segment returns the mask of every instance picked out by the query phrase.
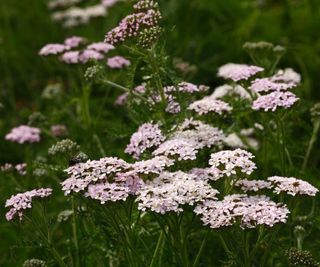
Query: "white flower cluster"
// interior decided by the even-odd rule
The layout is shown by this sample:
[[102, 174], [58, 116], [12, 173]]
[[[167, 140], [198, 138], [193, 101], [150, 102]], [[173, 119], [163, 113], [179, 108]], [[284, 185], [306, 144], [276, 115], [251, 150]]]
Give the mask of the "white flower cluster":
[[201, 216], [202, 222], [212, 228], [217, 228], [231, 226], [238, 222], [242, 228], [253, 228], [259, 225], [265, 225], [271, 227], [278, 223], [285, 223], [289, 213], [290, 213], [286, 206], [286, 205], [273, 202], [268, 197], [262, 196], [232, 195], [228, 195], [221, 201], [206, 201], [196, 207], [194, 211], [197, 214]]
[[145, 211], [145, 210], [149, 209], [154, 212], [163, 214], [170, 211], [177, 212], [183, 211], [182, 206], [187, 204], [190, 205], [207, 200], [215, 200], [218, 193], [218, 191], [212, 188], [206, 181], [200, 180], [194, 175], [192, 175], [179, 171], [171, 173], [169, 172], [164, 172], [155, 179], [146, 183], [139, 191], [137, 199], [138, 203], [138, 209]]
[[209, 160], [209, 164], [214, 167], [218, 168], [223, 174], [229, 176], [239, 174], [239, 172], [249, 175], [253, 172], [256, 167], [255, 163], [250, 159], [254, 158], [253, 154], [247, 151], [240, 149], [233, 150], [227, 150], [221, 151], [211, 154], [211, 159]]
[[130, 144], [128, 144], [125, 150], [125, 152], [133, 156], [134, 158], [139, 159], [142, 153], [149, 148], [159, 145], [165, 139], [160, 129], [158, 124], [146, 123], [140, 126], [137, 132], [133, 134], [130, 140]]
[[207, 114], [210, 112], [213, 112], [218, 114], [221, 115], [224, 113], [229, 113], [232, 109], [232, 107], [227, 103], [221, 100], [217, 100], [211, 97], [211, 96], [207, 96], [202, 99], [194, 102], [189, 105], [188, 109], [193, 110], [200, 115]]

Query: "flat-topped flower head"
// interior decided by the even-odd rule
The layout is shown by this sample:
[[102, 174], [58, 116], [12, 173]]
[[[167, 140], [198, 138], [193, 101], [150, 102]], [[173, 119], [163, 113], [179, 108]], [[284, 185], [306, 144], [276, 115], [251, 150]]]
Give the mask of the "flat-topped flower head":
[[165, 168], [169, 167], [173, 165], [174, 165], [174, 160], [167, 158], [169, 157], [163, 156], [157, 156], [148, 160], [138, 161], [130, 165], [130, 170], [132, 167], [132, 172], [144, 174], [148, 174], [151, 173], [155, 174], [159, 174], [165, 170]]
[[151, 181], [146, 182], [139, 191], [137, 199], [138, 203], [138, 209], [143, 211], [150, 210], [154, 212], [163, 214], [167, 212], [179, 212], [183, 211], [183, 205], [190, 205], [207, 200], [215, 200], [218, 193], [218, 191], [212, 188], [206, 181], [197, 179], [196, 175], [189, 174], [179, 171], [171, 173], [169, 172], [164, 172], [158, 177]]
[[249, 175], [256, 169], [256, 164], [251, 160], [254, 158], [253, 154], [247, 151], [240, 149], [236, 149], [234, 150], [227, 150], [221, 151], [211, 154], [211, 157], [209, 161], [209, 164], [214, 167], [219, 169], [223, 174], [228, 176], [235, 175], [241, 173]]
[[244, 192], [252, 191], [256, 192], [264, 189], [268, 189], [272, 188], [272, 186], [271, 182], [262, 180], [250, 180], [244, 179], [242, 180], [238, 180], [235, 184], [236, 187], [240, 187]]
[[114, 69], [120, 69], [128, 66], [132, 63], [131, 62], [123, 57], [119, 56], [113, 56], [115, 57], [108, 58], [107, 61], [107, 66]]
[[252, 82], [250, 87], [249, 89], [257, 93], [275, 91], [285, 91], [292, 88], [296, 86], [296, 84], [294, 83], [289, 83], [274, 81], [270, 77], [268, 78], [262, 78], [256, 79]]
[[35, 143], [40, 141], [40, 135], [41, 131], [39, 128], [31, 127], [26, 125], [22, 125], [11, 129], [11, 130], [5, 137], [5, 139], [9, 141], [14, 142], [21, 144], [26, 143]]
[[61, 183], [62, 189], [66, 196], [72, 192], [77, 192], [84, 191], [90, 184], [94, 184], [98, 182], [103, 182], [112, 179], [116, 173], [120, 172], [124, 172], [128, 170], [129, 164], [123, 160], [113, 157], [107, 157], [97, 160], [89, 160], [83, 163], [79, 163], [68, 168], [65, 171], [68, 175], [70, 177]]
[[238, 221], [241, 228], [254, 228], [259, 225], [264, 225], [271, 227], [278, 223], [285, 223], [290, 212], [284, 204], [279, 204], [272, 201], [266, 196], [229, 195], [228, 195], [223, 200], [219, 201], [205, 201], [197, 206], [194, 211], [196, 214], [200, 215], [202, 221], [204, 225], [207, 225], [211, 228], [220, 228], [234, 225]]
[[209, 96], [207, 96], [202, 99], [196, 101], [189, 105], [188, 110], [193, 110], [200, 115], [207, 114], [211, 112], [217, 113], [217, 114], [221, 115], [225, 113], [229, 113], [232, 109], [232, 107], [227, 103], [221, 100], [216, 100]]
[[296, 103], [299, 99], [296, 95], [291, 92], [285, 91], [286, 92], [278, 91], [274, 91], [276, 92], [268, 93], [270, 94], [260, 96], [253, 102], [252, 107], [253, 110], [258, 110], [271, 111], [273, 112], [280, 108], [288, 109], [289, 108]]
[[21, 221], [22, 220], [24, 213], [25, 209], [30, 209], [32, 206], [32, 202], [33, 198], [44, 198], [49, 196], [53, 193], [51, 188], [39, 188], [41, 189], [36, 189], [22, 193], [19, 193], [6, 200], [5, 208], [6, 207], [10, 207], [10, 209], [6, 214], [6, 219], [9, 221], [13, 220], [17, 215]]
[[294, 196], [298, 194], [299, 195], [305, 195], [314, 196], [320, 191], [309, 183], [305, 181], [292, 177], [272, 176], [267, 179], [272, 185], [273, 188], [275, 193], [279, 194], [283, 192], [290, 195]]
[[48, 44], [41, 48], [40, 52], [39, 50], [39, 55], [43, 56], [54, 55], [60, 54], [65, 51], [70, 49], [71, 48], [67, 46], [62, 44]]
[[161, 144], [165, 139], [160, 129], [158, 124], [149, 123], [145, 123], [140, 126], [137, 132], [133, 134], [130, 140], [130, 142], [127, 146], [125, 150], [125, 152], [133, 156], [134, 158], [139, 159], [142, 153], [148, 149], [149, 148], [157, 146]]
[[104, 42], [95, 42], [97, 43], [92, 43], [86, 47], [88, 48], [87, 49], [92, 50], [99, 51], [97, 52], [107, 53], [111, 50], [115, 49], [116, 48], [112, 45]]
[[85, 43], [85, 39], [83, 37], [77, 36], [74, 36], [67, 38], [64, 40], [64, 44], [68, 47], [73, 48], [77, 47], [82, 44]]
[[290, 68], [287, 68], [283, 70], [278, 70], [278, 72], [274, 75], [272, 77], [272, 81], [278, 82], [291, 83], [298, 85], [301, 81], [301, 75]]
[[195, 160], [198, 152], [197, 144], [191, 140], [185, 139], [180, 138], [182, 139], [175, 138], [177, 139], [168, 140], [162, 143], [153, 153], [153, 155], [164, 155], [170, 157], [170, 156], [178, 159], [179, 161], [184, 160]]
[[229, 63], [222, 66], [218, 69], [218, 76], [223, 78], [226, 79], [230, 79], [236, 82], [240, 81], [241, 80], [247, 80], [251, 77], [256, 75], [258, 73], [263, 71], [264, 69], [260, 67], [251, 65]]
[[66, 52], [65, 52], [61, 55], [60, 60], [61, 61], [67, 64], [76, 64], [80, 63], [80, 51], [68, 51]]
[[81, 50], [79, 57], [79, 61], [82, 63], [86, 63], [91, 60], [102, 60], [104, 58], [103, 54], [100, 53], [95, 50], [91, 49], [86, 49], [82, 51]]

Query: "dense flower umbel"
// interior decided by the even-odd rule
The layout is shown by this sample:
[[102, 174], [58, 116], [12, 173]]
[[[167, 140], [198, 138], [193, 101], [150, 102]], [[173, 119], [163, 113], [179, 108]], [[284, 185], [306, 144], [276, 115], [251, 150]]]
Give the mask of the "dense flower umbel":
[[[117, 27], [108, 32], [105, 38], [105, 42], [107, 42], [113, 45], [126, 40], [126, 39], [137, 36], [141, 30], [145, 28], [149, 28], [158, 25], [160, 18], [161, 20], [161, 15], [158, 9], [151, 5], [146, 11], [142, 6], [147, 8], [148, 6], [142, 4], [147, 1], [141, 1], [135, 5], [136, 9], [139, 13], [134, 13], [128, 16], [121, 20], [121, 21]], [[144, 10], [139, 10], [142, 8]]]
[[40, 141], [40, 136], [41, 130], [38, 128], [32, 127], [25, 125], [21, 125], [21, 126], [13, 128], [5, 137], [5, 139], [12, 142], [16, 142], [20, 144], [27, 143], [35, 143]]
[[275, 193], [279, 194], [282, 192], [284, 192], [290, 195], [295, 196], [296, 194], [300, 195], [304, 195], [315, 196], [316, 194], [319, 190], [307, 182], [293, 177], [272, 176], [267, 179], [272, 184]]
[[205, 201], [197, 206], [194, 210], [196, 214], [200, 215], [202, 222], [212, 228], [217, 228], [230, 226], [239, 221], [241, 228], [253, 228], [259, 225], [265, 225], [271, 227], [278, 223], [285, 223], [288, 215], [290, 213], [286, 206], [282, 204], [278, 204], [272, 201], [266, 196], [229, 195], [228, 195], [221, 201]]
[[247, 151], [240, 149], [234, 150], [227, 150], [221, 151], [211, 154], [211, 159], [209, 160], [209, 164], [214, 167], [220, 169], [222, 173], [228, 176], [235, 175], [241, 173], [249, 175], [253, 172], [256, 167], [255, 163], [250, 159], [254, 158], [253, 154]]
[[218, 193], [218, 191], [212, 188], [206, 181], [197, 179], [196, 175], [188, 174], [180, 171], [171, 173], [169, 172], [164, 172], [154, 180], [146, 182], [138, 192], [137, 202], [138, 200], [138, 209], [145, 211], [145, 210], [149, 209], [152, 211], [163, 214], [170, 211], [177, 212], [183, 211], [182, 206], [186, 204], [190, 205], [207, 200], [215, 200]]
[[181, 82], [176, 86], [166, 86], [164, 89], [165, 93], [181, 92], [186, 93], [190, 93], [203, 92], [208, 91], [209, 87], [208, 87], [204, 85], [197, 85], [187, 82]]
[[84, 43], [85, 41], [86, 40], [82, 37], [78, 36], [74, 36], [70, 37], [66, 39], [65, 39], [64, 43], [67, 47], [74, 48], [79, 46], [79, 45]]
[[244, 192], [251, 191], [257, 192], [263, 189], [268, 189], [272, 188], [272, 184], [270, 182], [262, 180], [252, 180], [242, 179], [244, 180], [240, 180], [235, 183], [235, 186], [240, 187]]
[[11, 198], [6, 201], [5, 207], [10, 207], [10, 211], [6, 213], [6, 219], [9, 221], [13, 219], [14, 219], [14, 217], [18, 216], [21, 221], [26, 209], [30, 209], [32, 206], [32, 202], [33, 198], [44, 198], [49, 196], [53, 193], [51, 188], [42, 188], [40, 189], [36, 189], [22, 193], [19, 193], [15, 195], [11, 196]]
[[39, 55], [44, 56], [52, 55], [56, 55], [61, 53], [65, 51], [70, 49], [70, 47], [62, 44], [48, 44], [41, 48], [40, 52], [39, 50]]
[[240, 64], [228, 63], [228, 64], [221, 66], [218, 71], [218, 76], [226, 79], [230, 79], [236, 82], [242, 80], [246, 80], [260, 72], [262, 72], [264, 69], [260, 67], [251, 65]]
[[188, 109], [193, 110], [200, 115], [206, 114], [210, 112], [213, 112], [222, 115], [223, 113], [227, 113], [231, 111], [232, 107], [227, 103], [221, 100], [216, 100], [209, 96], [207, 96], [202, 99], [196, 101], [189, 105]]
[[130, 144], [128, 144], [125, 150], [125, 152], [133, 156], [134, 158], [139, 159], [142, 153], [147, 150], [147, 149], [152, 147], [157, 146], [163, 142], [165, 138], [164, 137], [158, 125], [159, 124], [148, 123], [144, 123], [146, 124], [141, 125], [136, 133], [133, 134], [130, 140]]
[[298, 101], [299, 99], [296, 95], [290, 92], [286, 91], [285, 92], [279, 91], [274, 91], [276, 92], [268, 93], [270, 94], [260, 96], [253, 102], [252, 109], [257, 110], [262, 110], [267, 111], [271, 110], [273, 112], [277, 110], [279, 108], [284, 108], [286, 109], [290, 107]]
[[113, 56], [115, 57], [108, 58], [107, 61], [107, 66], [114, 69], [120, 69], [130, 65], [131, 63], [131, 62], [123, 57], [119, 56]]

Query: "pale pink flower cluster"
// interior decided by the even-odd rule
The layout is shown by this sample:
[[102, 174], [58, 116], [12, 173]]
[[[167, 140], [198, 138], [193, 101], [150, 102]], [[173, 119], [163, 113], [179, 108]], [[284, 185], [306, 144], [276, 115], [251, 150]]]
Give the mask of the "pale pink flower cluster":
[[27, 174], [27, 164], [25, 163], [21, 163], [14, 165], [10, 163], [5, 163], [4, 165], [0, 166], [0, 171], [5, 172], [9, 172], [15, 170], [16, 170], [19, 175], [24, 176]]
[[319, 190], [307, 182], [293, 177], [272, 176], [267, 179], [272, 184], [275, 193], [279, 194], [282, 192], [284, 192], [290, 195], [295, 196], [296, 194], [300, 195], [304, 195], [315, 196], [316, 194]]
[[261, 110], [268, 111], [270, 110], [274, 112], [275, 111], [279, 108], [281, 107], [286, 109], [290, 107], [298, 101], [299, 99], [296, 95], [290, 92], [286, 91], [285, 92], [281, 91], [275, 91], [265, 95], [260, 96], [253, 102], [252, 107], [252, 109], [257, 110]]
[[[170, 136], [168, 140], [162, 143], [153, 153], [155, 155], [161, 155], [172, 156], [180, 160], [195, 160], [196, 156], [200, 149], [220, 145], [224, 137], [223, 132], [219, 129], [203, 123], [199, 121], [186, 121]], [[193, 126], [192, 129], [187, 129], [191, 127], [189, 126]]]
[[140, 31], [144, 28], [152, 27], [158, 25], [160, 18], [161, 20], [161, 15], [159, 11], [154, 9], [150, 9], [144, 12], [133, 13], [122, 19], [118, 26], [107, 33], [105, 37], [105, 42], [109, 43], [113, 45], [118, 44], [116, 43], [122, 42], [129, 38], [137, 36]]
[[115, 57], [108, 58], [107, 61], [107, 66], [114, 69], [120, 69], [128, 66], [132, 63], [130, 61], [121, 56], [113, 56]]
[[80, 45], [84, 43], [85, 43], [86, 40], [82, 37], [78, 36], [71, 36], [73, 37], [66, 38], [64, 41], [64, 43], [67, 47], [72, 48], [78, 47]]
[[136, 133], [133, 134], [130, 140], [130, 144], [128, 144], [125, 150], [125, 152], [133, 156], [134, 158], [139, 159], [142, 153], [148, 149], [149, 148], [160, 145], [164, 140], [165, 139], [160, 129], [158, 124], [148, 123], [144, 123], [146, 124], [141, 125]]
[[225, 113], [229, 113], [232, 109], [232, 107], [227, 103], [221, 100], [216, 100], [211, 97], [211, 96], [207, 96], [202, 99], [196, 101], [189, 105], [188, 110], [193, 110], [200, 115], [207, 114], [210, 112], [213, 112], [218, 114], [221, 115]]
[[98, 200], [103, 204], [110, 201], [126, 200], [127, 196], [137, 194], [144, 183], [141, 177], [152, 175], [152, 176], [160, 174], [168, 167], [173, 165], [174, 161], [163, 156], [159, 156], [148, 160], [140, 161], [130, 164], [120, 159], [114, 158], [103, 158], [99, 160], [88, 161], [84, 163], [80, 163], [70, 167], [66, 171], [70, 177], [63, 182], [62, 183], [62, 189], [65, 193], [67, 195], [73, 192], [78, 193], [76, 192], [84, 191], [84, 195], [93, 199]]
[[62, 189], [65, 193], [67, 195], [73, 192], [78, 192], [86, 190], [89, 184], [93, 184], [100, 181], [105, 181], [109, 176], [112, 177], [118, 172], [120, 172], [128, 168], [128, 163], [120, 159], [113, 157], [108, 157], [97, 160], [88, 160], [87, 162], [74, 165], [65, 170], [68, 174], [69, 178], [62, 182]]
[[206, 180], [210, 181], [209, 180], [215, 181], [221, 178], [223, 175], [221, 172], [218, 168], [210, 167], [206, 167], [208, 168], [193, 168], [187, 173], [192, 174], [199, 178], [198, 179]]
[[48, 44], [41, 48], [40, 52], [39, 50], [39, 55], [44, 56], [52, 55], [56, 55], [61, 53], [65, 51], [70, 49], [71, 48], [63, 44]]
[[297, 85], [293, 83], [289, 83], [279, 82], [273, 81], [272, 77], [270, 78], [262, 78], [256, 79], [252, 82], [250, 87], [248, 88], [251, 90], [257, 93], [263, 92], [278, 91], [285, 91], [292, 88], [296, 86]]
[[183, 212], [183, 205], [190, 205], [207, 200], [215, 200], [218, 191], [212, 188], [206, 181], [197, 179], [197, 176], [189, 174], [179, 171], [171, 173], [167, 172], [161, 173], [158, 177], [151, 181], [146, 182], [139, 191], [137, 199], [138, 203], [138, 209], [143, 211], [148, 210], [163, 214], [167, 212]]
[[260, 67], [251, 65], [239, 64], [229, 63], [222, 66], [218, 69], [218, 76], [226, 79], [230, 79], [236, 82], [242, 80], [246, 80], [260, 72], [262, 72], [264, 69]]
[[225, 150], [221, 151], [211, 154], [211, 157], [208, 163], [212, 166], [219, 169], [223, 174], [229, 176], [239, 174], [239, 172], [249, 175], [256, 169], [256, 164], [251, 160], [254, 158], [253, 154], [247, 151], [240, 149], [233, 150]]
[[68, 131], [65, 125], [53, 125], [50, 127], [50, 131], [53, 136], [57, 137], [66, 136], [68, 132]]
[[5, 137], [5, 139], [9, 141], [14, 142], [21, 144], [26, 143], [35, 143], [40, 141], [40, 137], [41, 131], [39, 128], [31, 127], [26, 125], [22, 125], [11, 129], [11, 130]]
[[22, 193], [19, 193], [6, 200], [5, 208], [6, 207], [10, 207], [10, 209], [6, 214], [6, 218], [9, 222], [10, 221], [14, 219], [14, 217], [18, 216], [20, 220], [22, 220], [24, 213], [25, 209], [30, 209], [32, 206], [32, 202], [33, 198], [44, 198], [49, 196], [53, 193], [51, 188], [42, 188], [40, 189], [36, 189]]
[[205, 201], [197, 206], [194, 211], [196, 214], [200, 215], [203, 223], [211, 228], [218, 228], [231, 226], [238, 222], [240, 223], [241, 228], [254, 228], [258, 225], [264, 225], [271, 227], [278, 223], [285, 223], [290, 212], [284, 204], [275, 203], [265, 196], [230, 195], [226, 195], [222, 201]]
[[268, 189], [272, 188], [272, 184], [270, 182], [262, 180], [252, 180], [244, 179], [242, 180], [238, 180], [235, 184], [235, 186], [239, 187], [245, 192], [252, 191], [256, 192], [264, 189]]
[[50, 44], [46, 45], [40, 50], [39, 55], [43, 56], [54, 55], [60, 55], [59, 59], [63, 62], [69, 64], [76, 64], [80, 63], [84, 64], [91, 60], [100, 60], [104, 59], [104, 54], [108, 53], [109, 51], [114, 49], [114, 46], [107, 43], [102, 42], [92, 43], [87, 45], [84, 49], [76, 50], [70, 50], [85, 44], [86, 40], [82, 37], [77, 36], [73, 36], [65, 39], [63, 44]]

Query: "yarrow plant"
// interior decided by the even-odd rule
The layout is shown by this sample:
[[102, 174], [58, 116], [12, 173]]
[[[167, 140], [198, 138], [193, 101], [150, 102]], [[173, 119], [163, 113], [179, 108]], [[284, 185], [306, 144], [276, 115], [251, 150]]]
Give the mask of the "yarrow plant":
[[[290, 146], [288, 137], [296, 130], [291, 124], [293, 112], [298, 112], [298, 103], [304, 101], [298, 90], [301, 83], [301, 76], [292, 69], [277, 70], [278, 56], [284, 50], [267, 43], [245, 45], [249, 49], [267, 49], [276, 55], [274, 64], [248, 64], [228, 63], [217, 69], [217, 77], [226, 83], [216, 88], [190, 82], [188, 78], [179, 76], [169, 67], [175, 64], [166, 53], [161, 35], [166, 33], [161, 26], [162, 17], [159, 4], [152, 0], [139, 0], [133, 6], [133, 12], [121, 20], [117, 26], [106, 33], [104, 42], [89, 43], [87, 38], [76, 36], [66, 38], [63, 43], [45, 45], [39, 52], [40, 56], [53, 55], [66, 64], [91, 64], [86, 70], [81, 65], [77, 70], [86, 74], [63, 86], [71, 87], [65, 91], [62, 85], [53, 84], [46, 87], [42, 95], [44, 102], [59, 106], [50, 122], [38, 112], [32, 112], [29, 123], [40, 128], [23, 125], [12, 129], [3, 139], [20, 144], [40, 142], [40, 134], [44, 149], [23, 163], [7, 163], [0, 166], [1, 174], [12, 176], [16, 191], [5, 203], [7, 221], [18, 221], [22, 227], [30, 225], [36, 242], [51, 255], [47, 265], [68, 266], [175, 266], [190, 267], [219, 265], [248, 267], [257, 266], [281, 266], [285, 256], [284, 249], [295, 244], [300, 251], [308, 233], [314, 231], [317, 188], [312, 181], [295, 178], [310, 176], [295, 165], [302, 157]], [[314, 133], [303, 166], [307, 167], [309, 155], [319, 129], [317, 109], [313, 109]], [[29, 211], [34, 203], [41, 203], [41, 215]], [[51, 8], [62, 7], [67, 3], [56, 0], [50, 3]], [[50, 201], [58, 205], [57, 211], [42, 201], [50, 196]], [[104, 11], [118, 1], [105, 1], [101, 3]], [[25, 261], [27, 265], [46, 264], [33, 259]], [[180, 70], [190, 68], [188, 64], [178, 61]], [[126, 50], [126, 58], [111, 53]], [[119, 113], [120, 126], [111, 120]], [[36, 183], [40, 189], [29, 190], [32, 183]], [[290, 254], [290, 262], [297, 259]], [[116, 104], [109, 108], [106, 103]], [[79, 4], [77, 0], [68, 4]], [[26, 177], [20, 178], [15, 172]]]

